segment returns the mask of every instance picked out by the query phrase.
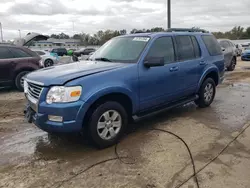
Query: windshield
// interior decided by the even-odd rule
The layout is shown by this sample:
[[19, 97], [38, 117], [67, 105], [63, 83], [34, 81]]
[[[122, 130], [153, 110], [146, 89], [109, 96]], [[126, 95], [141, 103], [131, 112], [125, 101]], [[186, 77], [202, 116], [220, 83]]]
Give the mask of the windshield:
[[132, 63], [136, 63], [141, 53], [146, 45], [150, 39], [149, 37], [121, 37], [117, 38], [114, 38], [107, 42], [101, 47], [91, 56], [90, 60], [97, 60], [115, 62]]

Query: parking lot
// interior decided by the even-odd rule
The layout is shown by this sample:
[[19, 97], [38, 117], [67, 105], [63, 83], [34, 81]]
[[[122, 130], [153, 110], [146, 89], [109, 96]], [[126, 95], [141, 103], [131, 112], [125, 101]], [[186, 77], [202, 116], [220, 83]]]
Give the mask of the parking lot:
[[[117, 146], [102, 150], [96, 150], [82, 135], [72, 135], [59, 138], [51, 136], [25, 121], [23, 117], [23, 108], [25, 101], [23, 93], [7, 90], [0, 90], [0, 187], [101, 187], [143, 187], [147, 188], [176, 187], [185, 187], [189, 188], [196, 187], [194, 179], [190, 177], [193, 173], [193, 169], [189, 154], [183, 143], [170, 134], [152, 129], [156, 128], [170, 131], [178, 135], [185, 140], [193, 155], [200, 187], [219, 188], [223, 187], [232, 188], [245, 188], [250, 187], [250, 174], [249, 170], [250, 162], [250, 128], [239, 134], [245, 128], [250, 124], [250, 63], [239, 61], [235, 71], [226, 73], [226, 79], [223, 84], [218, 87], [215, 99], [210, 108], [200, 109], [192, 103], [179, 107], [138, 123], [131, 125], [126, 135]], [[217, 156], [214, 162], [208, 163]], [[222, 155], [217, 155], [223, 150]]]

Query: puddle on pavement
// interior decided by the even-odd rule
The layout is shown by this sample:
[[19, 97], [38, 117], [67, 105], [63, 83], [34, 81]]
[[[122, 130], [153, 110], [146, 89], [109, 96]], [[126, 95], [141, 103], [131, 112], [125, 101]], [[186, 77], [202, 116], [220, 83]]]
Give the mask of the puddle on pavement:
[[[226, 134], [230, 134], [234, 131], [240, 130], [249, 118], [250, 105], [250, 99], [249, 95], [250, 91], [250, 84], [238, 82], [240, 83], [234, 83], [230, 86], [218, 88], [214, 103], [209, 108], [201, 109], [197, 108], [193, 102], [171, 110], [141, 122], [131, 125], [128, 134], [135, 135], [133, 141], [143, 144], [147, 144], [148, 141], [155, 138], [154, 134], [146, 134], [148, 129], [160, 124], [166, 124], [166, 126], [174, 125], [174, 122], [178, 120], [188, 118], [194, 119], [198, 123], [204, 124], [208, 129], [216, 129]], [[51, 136], [44, 132], [36, 128], [31, 124], [25, 124], [22, 122], [17, 128], [16, 132], [5, 133], [0, 131], [0, 148], [1, 152], [0, 157], [0, 165], [6, 166], [12, 164], [17, 164], [21, 161], [30, 162], [37, 160], [51, 161], [54, 160], [68, 161], [73, 162], [78, 160], [82, 160], [86, 158], [91, 158], [96, 159], [101, 156], [114, 156], [113, 148], [100, 151], [95, 149], [83, 136], [75, 135], [66, 136], [59, 138]], [[138, 147], [133, 149], [133, 156], [141, 156], [140, 148], [140, 144], [135, 144], [127, 141], [129, 146], [133, 145]], [[4, 121], [11, 127], [13, 122]], [[127, 135], [122, 139], [126, 140], [131, 135]]]

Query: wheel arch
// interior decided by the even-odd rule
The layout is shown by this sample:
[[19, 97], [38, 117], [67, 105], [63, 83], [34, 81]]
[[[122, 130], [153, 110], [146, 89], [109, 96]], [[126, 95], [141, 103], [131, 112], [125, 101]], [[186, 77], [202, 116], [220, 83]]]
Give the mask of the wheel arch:
[[[88, 122], [91, 115], [97, 106], [98, 106], [106, 102], [107, 101], [113, 101], [117, 102], [123, 106], [128, 114], [128, 117], [132, 117], [133, 112], [135, 107], [134, 106], [133, 99], [127, 93], [121, 92], [106, 92], [101, 95], [98, 95], [98, 94], [92, 97], [87, 101], [86, 102], [88, 105], [88, 109], [87, 107], [86, 112], [83, 118], [83, 125], [87, 122]], [[84, 127], [86, 127], [85, 125]]]
[[197, 86], [196, 92], [198, 92], [202, 84], [206, 78], [210, 77], [211, 78], [215, 81], [216, 87], [219, 83], [219, 73], [218, 68], [214, 67], [212, 67], [210, 68], [204, 72], [199, 81], [198, 88]]
[[15, 80], [18, 74], [22, 73], [20, 72], [29, 71], [33, 71], [37, 70], [31, 67], [24, 67], [26, 68], [22, 68], [15, 71], [13, 78], [13, 80]]

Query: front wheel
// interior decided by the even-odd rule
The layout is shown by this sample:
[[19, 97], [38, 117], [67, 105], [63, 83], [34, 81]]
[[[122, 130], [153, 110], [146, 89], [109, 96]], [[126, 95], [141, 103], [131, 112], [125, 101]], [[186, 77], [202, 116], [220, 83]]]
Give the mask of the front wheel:
[[128, 120], [128, 116], [126, 111], [122, 105], [116, 102], [110, 101], [109, 101], [102, 104], [96, 108], [92, 114], [88, 126], [89, 135], [97, 147], [101, 148], [105, 148], [113, 145], [117, 143], [123, 134], [127, 125]]
[[31, 71], [23, 71], [21, 72], [16, 76], [15, 80], [15, 84], [16, 88], [20, 91], [23, 91], [24, 89], [24, 76], [30, 72]]
[[200, 108], [204, 108], [210, 106], [210, 105], [213, 101], [215, 96], [216, 90], [216, 86], [214, 80], [211, 78], [207, 78], [203, 83], [200, 88], [199, 93], [198, 92], [199, 97], [195, 102]]
[[226, 69], [229, 71], [233, 71], [235, 69], [236, 65], [236, 58], [233, 58], [231, 61], [231, 63], [229, 67]]

